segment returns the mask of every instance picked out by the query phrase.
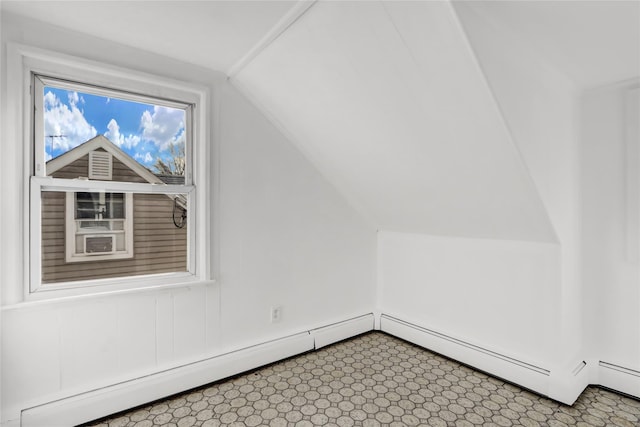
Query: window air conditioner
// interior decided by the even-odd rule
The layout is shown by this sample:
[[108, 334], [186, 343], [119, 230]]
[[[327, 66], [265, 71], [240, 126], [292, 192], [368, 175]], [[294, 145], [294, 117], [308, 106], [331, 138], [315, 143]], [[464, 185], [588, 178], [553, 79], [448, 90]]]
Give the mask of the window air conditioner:
[[109, 254], [115, 252], [115, 234], [102, 234], [100, 235], [84, 235], [84, 254]]

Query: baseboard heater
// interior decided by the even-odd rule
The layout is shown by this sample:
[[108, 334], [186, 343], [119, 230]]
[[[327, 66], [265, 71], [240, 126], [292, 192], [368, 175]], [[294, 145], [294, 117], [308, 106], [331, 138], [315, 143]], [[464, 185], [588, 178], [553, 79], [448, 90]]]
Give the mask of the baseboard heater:
[[598, 361], [598, 384], [602, 386], [640, 399], [640, 371], [604, 361]]
[[370, 313], [368, 314], [332, 324], [318, 329], [311, 330], [310, 333], [314, 339], [314, 348], [318, 349], [331, 344], [374, 330], [374, 315]]
[[210, 383], [309, 351], [373, 330], [374, 318], [372, 312], [322, 327], [251, 346], [168, 369], [145, 376], [70, 396], [62, 396], [51, 401], [22, 410], [20, 423], [22, 427], [49, 425], [76, 425], [180, 392]]
[[599, 365], [600, 367], [620, 372], [624, 374], [635, 376], [640, 378], [640, 371], [635, 370], [606, 362], [600, 360]]
[[393, 327], [389, 327], [391, 322], [398, 324], [424, 334], [427, 334], [435, 338], [446, 341], [500, 360], [532, 371], [546, 376], [550, 376], [550, 371], [546, 369], [496, 352], [467, 342], [445, 334], [410, 323], [394, 317], [382, 314], [381, 319], [381, 327], [383, 331], [387, 331], [393, 335], [392, 331]]
[[[478, 370], [483, 371], [491, 375], [546, 396], [550, 396], [550, 387], [554, 380], [550, 370], [540, 366], [488, 349], [441, 332], [426, 328], [389, 315], [383, 314], [380, 320], [380, 326], [382, 331], [420, 346], [431, 351], [438, 353]], [[562, 397], [560, 401], [568, 400]]]

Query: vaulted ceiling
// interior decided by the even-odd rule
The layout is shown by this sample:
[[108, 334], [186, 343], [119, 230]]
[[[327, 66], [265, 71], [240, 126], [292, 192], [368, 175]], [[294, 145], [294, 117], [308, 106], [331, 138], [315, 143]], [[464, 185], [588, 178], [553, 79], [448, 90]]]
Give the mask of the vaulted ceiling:
[[291, 1], [162, 1], [106, 1], [102, 0], [58, 1], [4, 1], [0, 2], [2, 10], [148, 51], [219, 71], [225, 72], [257, 43], [296, 4]]
[[382, 229], [468, 236], [552, 240], [553, 232], [533, 185], [509, 136], [487, 85], [450, 4], [446, 2], [381, 2], [347, 3], [319, 2], [291, 27], [232, 77], [252, 97], [278, 120], [316, 165], [366, 211]]
[[459, 14], [467, 14], [470, 9], [485, 18], [494, 25], [500, 26], [526, 48], [532, 50], [569, 76], [581, 87], [592, 87], [630, 79], [638, 76], [640, 64], [640, 0], [553, 1], [539, 0], [519, 1], [483, 0], [481, 1], [453, 1], [454, 5]]
[[[0, 4], [1, 10], [164, 55], [226, 73], [276, 27], [281, 27], [314, 4], [316, 0], [196, 0], [166, 1], [142, 0], [120, 1], [96, 0], [3, 0]], [[638, 47], [640, 36], [640, 2], [636, 0], [512, 0], [422, 0], [422, 2], [449, 2], [459, 11], [463, 8], [472, 9], [505, 28], [529, 47], [535, 49], [581, 84], [592, 86], [632, 77], [637, 73], [640, 51]], [[392, 0], [381, 3], [410, 3]], [[366, 0], [355, 3], [372, 3]]]
[[480, 22], [494, 24], [573, 80], [577, 87], [590, 87], [639, 76], [640, 57], [639, 2], [598, 1], [423, 1], [419, 2], [373, 1], [262, 2], [236, 1], [22, 2], [2, 1], [2, 10], [136, 47], [230, 74], [231, 80], [296, 144], [325, 176], [382, 229], [476, 237], [556, 241], [556, 233], [544, 203], [479, 62], [470, 29]]

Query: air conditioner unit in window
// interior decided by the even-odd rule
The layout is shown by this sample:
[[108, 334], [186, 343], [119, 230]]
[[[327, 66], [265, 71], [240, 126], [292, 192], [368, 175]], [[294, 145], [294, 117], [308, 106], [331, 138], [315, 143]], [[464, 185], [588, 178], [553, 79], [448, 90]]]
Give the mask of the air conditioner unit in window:
[[84, 254], [109, 254], [115, 252], [115, 234], [102, 234], [100, 235], [84, 235]]

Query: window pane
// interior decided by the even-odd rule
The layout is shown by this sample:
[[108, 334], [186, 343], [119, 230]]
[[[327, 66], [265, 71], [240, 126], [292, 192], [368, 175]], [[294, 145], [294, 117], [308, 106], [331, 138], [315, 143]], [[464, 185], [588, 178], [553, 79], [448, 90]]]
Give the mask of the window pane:
[[[71, 192], [42, 190], [41, 195], [42, 206], [41, 237], [42, 249], [41, 276], [43, 285], [65, 282], [88, 281], [96, 279], [124, 277], [188, 271], [188, 261], [187, 214], [188, 198], [186, 194], [141, 193]], [[109, 206], [102, 218], [95, 218], [95, 213], [84, 219], [85, 212], [80, 210], [80, 206], [89, 206], [93, 209], [97, 206]]]
[[75, 219], [93, 219], [97, 220], [118, 219], [125, 219], [125, 195], [122, 193], [108, 193], [104, 192], [100, 193], [75, 192]]
[[[43, 134], [47, 175], [64, 178], [92, 177], [88, 157], [71, 154], [73, 150], [101, 136], [110, 144], [118, 148], [125, 156], [164, 181], [185, 176], [186, 132], [187, 115], [185, 109], [175, 108], [89, 93], [88, 91], [71, 90], [46, 84], [43, 89]], [[127, 181], [136, 180], [134, 176], [127, 174], [121, 163], [128, 164], [122, 159], [115, 158], [112, 167], [102, 162], [105, 158], [97, 158], [97, 168], [113, 167], [114, 178], [97, 178]], [[50, 162], [58, 158], [54, 164]]]

